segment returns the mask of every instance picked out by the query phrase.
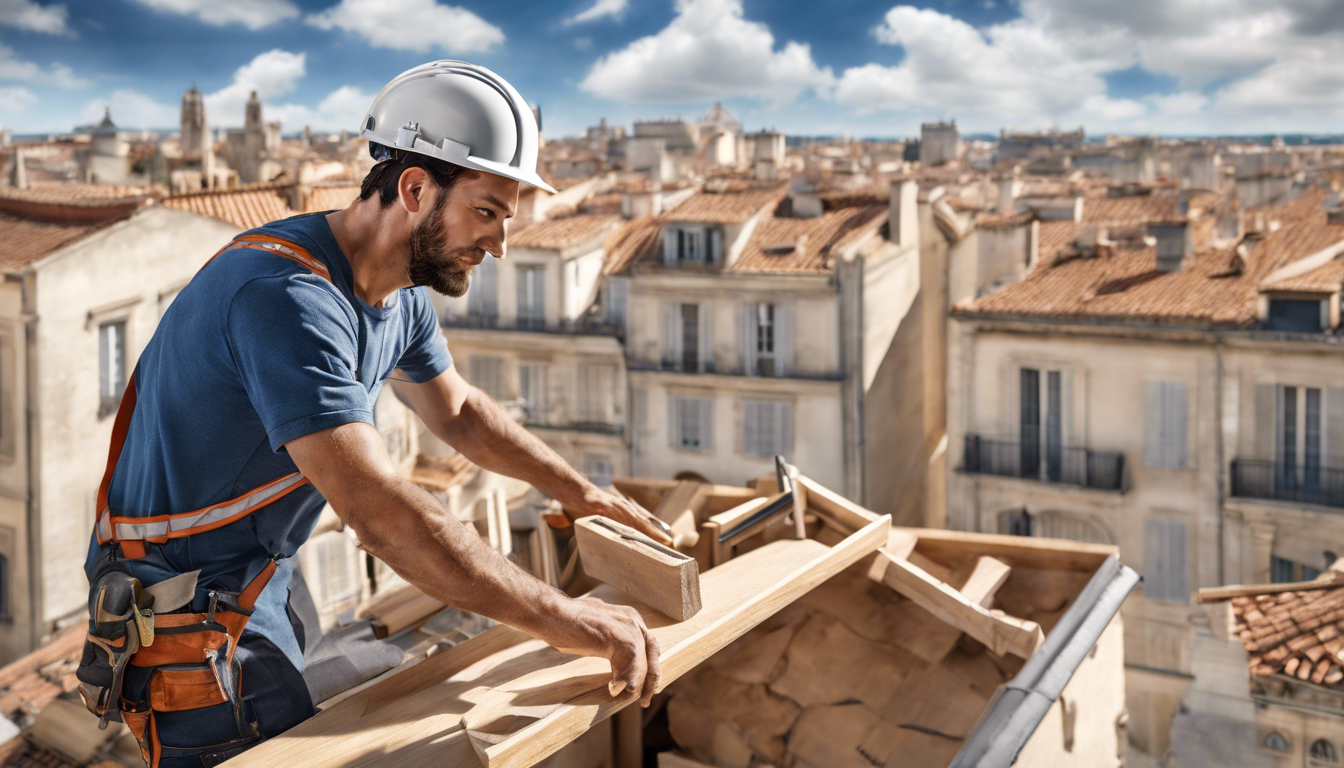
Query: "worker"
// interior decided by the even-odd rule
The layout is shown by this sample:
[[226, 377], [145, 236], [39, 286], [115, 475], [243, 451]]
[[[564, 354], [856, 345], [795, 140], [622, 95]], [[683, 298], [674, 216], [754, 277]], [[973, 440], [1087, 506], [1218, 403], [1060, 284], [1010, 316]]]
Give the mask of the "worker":
[[638, 505], [594, 485], [461, 375], [453, 363], [425, 288], [456, 298], [467, 293], [473, 269], [485, 259], [505, 257], [508, 221], [517, 211], [520, 183], [554, 192], [537, 174], [538, 129], [535, 116], [512, 85], [485, 68], [457, 61], [438, 61], [406, 71], [381, 90], [360, 127], [376, 163], [362, 182], [359, 197], [344, 210], [296, 216], [242, 234], [209, 261], [175, 299], [139, 358], [116, 417], [86, 568], [91, 583], [89, 639], [78, 675], [86, 704], [104, 719], [125, 721], [154, 768], [214, 765], [316, 713], [304, 682], [301, 632], [287, 607], [294, 557], [327, 502], [365, 548], [422, 592], [445, 603], [517, 627], [564, 652], [610, 659], [611, 690], [649, 702], [660, 678], [658, 645], [636, 611], [590, 599], [574, 599], [536, 579], [482, 542], [473, 528], [456, 520], [436, 499], [396, 472], [373, 421], [374, 404], [386, 380], [436, 436], [482, 468], [528, 482], [578, 516], [604, 515], [661, 538]]

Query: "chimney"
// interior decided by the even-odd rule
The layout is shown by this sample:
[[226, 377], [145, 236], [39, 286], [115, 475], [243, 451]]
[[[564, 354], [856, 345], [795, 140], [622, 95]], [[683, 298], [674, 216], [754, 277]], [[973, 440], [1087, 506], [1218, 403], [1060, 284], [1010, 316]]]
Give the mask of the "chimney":
[[27, 189], [26, 171], [22, 149], [16, 148], [13, 153], [13, 169], [11, 181], [11, 185], [17, 189]]
[[1156, 268], [1163, 272], [1174, 272], [1180, 269], [1186, 259], [1190, 255], [1192, 248], [1190, 231], [1186, 221], [1150, 223], [1147, 228], [1149, 235], [1156, 239]]
[[918, 218], [918, 184], [912, 179], [892, 181], [889, 203], [889, 240], [901, 247], [918, 246], [919, 239]]
[[1016, 212], [1016, 198], [1021, 194], [1022, 183], [1017, 177], [1016, 167], [1012, 174], [1003, 176], [998, 180], [998, 210], [1000, 214], [1010, 215]]

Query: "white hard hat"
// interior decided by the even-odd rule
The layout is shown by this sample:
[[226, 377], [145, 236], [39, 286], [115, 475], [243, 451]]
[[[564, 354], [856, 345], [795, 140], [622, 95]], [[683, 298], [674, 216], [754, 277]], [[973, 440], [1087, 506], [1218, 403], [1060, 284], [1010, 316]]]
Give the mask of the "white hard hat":
[[554, 189], [537, 174], [538, 128], [534, 115], [521, 96], [505, 79], [483, 67], [456, 60], [441, 60], [414, 67], [395, 78], [378, 93], [363, 122], [359, 136], [370, 141], [370, 153], [380, 160], [382, 156], [374, 145], [419, 153], [453, 164], [506, 177], [554, 193]]

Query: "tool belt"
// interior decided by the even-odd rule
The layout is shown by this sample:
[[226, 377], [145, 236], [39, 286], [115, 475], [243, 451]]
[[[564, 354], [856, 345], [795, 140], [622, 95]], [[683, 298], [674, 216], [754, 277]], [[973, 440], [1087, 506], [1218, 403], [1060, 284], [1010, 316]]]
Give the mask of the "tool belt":
[[[79, 691], [89, 710], [100, 717], [100, 728], [112, 719], [124, 722], [137, 740], [147, 765], [156, 768], [163, 756], [200, 755], [205, 765], [215, 764], [261, 740], [261, 733], [246, 714], [241, 692], [240, 667], [234, 656], [241, 636], [261, 592], [276, 570], [276, 560], [270, 560], [261, 572], [239, 593], [211, 589], [207, 611], [201, 613], [181, 611], [195, 596], [197, 571], [145, 588], [116, 561], [104, 566], [92, 581], [89, 632], [78, 673]], [[155, 714], [200, 709], [228, 703], [240, 736], [235, 740], [205, 748], [178, 749], [161, 745]], [[148, 682], [138, 694], [128, 694], [123, 685], [126, 666], [150, 669]], [[156, 606], [171, 612], [157, 613]]]

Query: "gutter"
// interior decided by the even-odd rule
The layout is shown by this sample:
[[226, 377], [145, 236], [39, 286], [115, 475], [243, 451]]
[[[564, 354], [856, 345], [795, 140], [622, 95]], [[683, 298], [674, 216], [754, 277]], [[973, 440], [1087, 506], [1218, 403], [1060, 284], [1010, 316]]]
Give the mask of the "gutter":
[[1118, 556], [1112, 554], [1102, 564], [1074, 603], [1065, 613], [1042, 645], [1028, 660], [1014, 679], [999, 687], [973, 731], [968, 736], [948, 768], [1006, 768], [1014, 763], [1022, 747], [1026, 744], [1130, 593], [1140, 581], [1139, 573], [1120, 563]]

